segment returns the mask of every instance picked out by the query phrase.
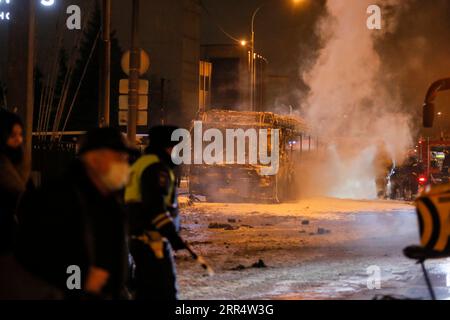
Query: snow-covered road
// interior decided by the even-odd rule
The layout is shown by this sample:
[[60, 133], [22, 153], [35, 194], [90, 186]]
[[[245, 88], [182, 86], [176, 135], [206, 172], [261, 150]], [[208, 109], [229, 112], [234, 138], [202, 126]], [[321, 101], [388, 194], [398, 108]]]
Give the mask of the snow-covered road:
[[[324, 198], [313, 198], [294, 203], [275, 205], [247, 204], [220, 204], [196, 203], [183, 209], [183, 235], [214, 267], [217, 274], [213, 277], [206, 277], [200, 268], [182, 251], [176, 257], [179, 275], [180, 297], [184, 299], [370, 299], [377, 295], [389, 294], [428, 299], [428, 295], [420, 267], [402, 256], [402, 250], [405, 246], [418, 243], [417, 220], [413, 206], [404, 202], [343, 200]], [[450, 272], [450, 260], [431, 261], [427, 264], [439, 298], [450, 298], [450, 289], [447, 285]], [[367, 283], [376, 284], [376, 278], [369, 278], [368, 271], [381, 271], [381, 290], [369, 290]]]

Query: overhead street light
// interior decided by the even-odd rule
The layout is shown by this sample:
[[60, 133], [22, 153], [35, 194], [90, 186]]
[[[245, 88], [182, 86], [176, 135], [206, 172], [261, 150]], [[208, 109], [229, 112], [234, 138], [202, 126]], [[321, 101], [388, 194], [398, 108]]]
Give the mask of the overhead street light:
[[[257, 15], [263, 7], [267, 5], [267, 0], [254, 10], [251, 21], [251, 44], [250, 42], [251, 50], [251, 57], [253, 57], [250, 68], [251, 79], [250, 92], [250, 99], [251, 109], [253, 112], [255, 108], [255, 104], [256, 78], [256, 65], [255, 65], [257, 57], [255, 53], [255, 19]], [[298, 5], [303, 3], [308, 0], [290, 0], [294, 5]]]
[[55, 4], [55, 0], [42, 0], [40, 1], [41, 5], [48, 7], [53, 6]]

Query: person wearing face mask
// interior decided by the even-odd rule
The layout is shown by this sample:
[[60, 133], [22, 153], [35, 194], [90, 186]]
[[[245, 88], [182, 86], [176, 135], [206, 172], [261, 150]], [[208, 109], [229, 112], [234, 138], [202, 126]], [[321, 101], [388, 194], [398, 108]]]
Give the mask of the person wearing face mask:
[[157, 300], [172, 301], [177, 299], [177, 288], [172, 249], [177, 250], [186, 249], [186, 244], [178, 234], [180, 227], [177, 200], [176, 180], [174, 171], [175, 167], [170, 154], [177, 143], [171, 140], [172, 133], [178, 128], [170, 126], [158, 126], [150, 129], [149, 134], [150, 143], [144, 155], [133, 165], [130, 183], [126, 186], [125, 199], [130, 218], [130, 250], [135, 263], [135, 278], [134, 283], [136, 300]]
[[4, 110], [0, 108], [0, 255], [8, 255], [12, 253], [13, 246], [17, 224], [16, 210], [20, 199], [27, 188], [28, 180], [28, 175], [25, 169], [22, 146], [23, 142], [23, 126], [21, 120], [17, 115]]
[[[126, 241], [127, 233], [126, 217], [123, 208], [121, 191], [129, 180], [129, 155], [137, 152], [128, 146], [124, 137], [119, 131], [111, 128], [102, 128], [89, 131], [81, 143], [78, 158], [65, 175], [58, 181], [37, 191], [24, 208], [23, 220], [19, 231], [17, 257], [27, 270], [61, 290], [67, 299], [83, 299], [87, 298], [104, 299], [127, 299], [125, 288], [127, 273], [128, 253]], [[77, 266], [81, 272], [81, 288], [68, 287], [67, 283], [71, 273], [67, 271], [70, 266]]]

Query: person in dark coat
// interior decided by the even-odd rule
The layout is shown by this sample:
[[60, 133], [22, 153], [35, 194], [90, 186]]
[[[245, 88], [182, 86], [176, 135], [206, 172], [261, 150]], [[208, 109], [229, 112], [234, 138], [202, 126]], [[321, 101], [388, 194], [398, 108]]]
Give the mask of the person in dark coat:
[[15, 114], [0, 109], [0, 255], [8, 255], [12, 253], [15, 234], [17, 226], [17, 214], [16, 210], [20, 199], [27, 187], [28, 181], [28, 175], [25, 169], [22, 144], [23, 144], [23, 126], [20, 118]]
[[[127, 232], [126, 216], [122, 205], [123, 201], [120, 192], [126, 185], [129, 175], [129, 154], [134, 151], [129, 148], [121, 133], [112, 128], [94, 129], [88, 133], [80, 147], [79, 157], [62, 178], [39, 190], [29, 197], [23, 207], [16, 254], [18, 260], [28, 271], [64, 292], [65, 299], [119, 299], [126, 298], [125, 289], [128, 253], [126, 240]], [[76, 273], [77, 267], [81, 272], [80, 286], [76, 286], [76, 278], [69, 278]]]
[[171, 141], [171, 136], [176, 127], [168, 126], [159, 126], [150, 129], [149, 135], [150, 143], [145, 153], [132, 167], [131, 179], [126, 189], [125, 198], [130, 218], [130, 250], [135, 263], [135, 299], [140, 300], [154, 300], [173, 301], [177, 299], [178, 292], [177, 288], [175, 267], [172, 249], [177, 250], [185, 249], [186, 245], [178, 233], [180, 229], [176, 179], [174, 170], [175, 166], [171, 158], [172, 149], [178, 143]]
[[[26, 271], [15, 259], [13, 254], [16, 235], [18, 227], [18, 210], [21, 200], [27, 192], [34, 190], [33, 185], [28, 177], [29, 168], [30, 166], [25, 163], [22, 146], [23, 142], [23, 126], [20, 117], [3, 109], [0, 108], [0, 300], [15, 300], [22, 299], [27, 300], [40, 297], [48, 299], [54, 299], [58, 297], [58, 292]], [[19, 286], [26, 284], [23, 288]]]

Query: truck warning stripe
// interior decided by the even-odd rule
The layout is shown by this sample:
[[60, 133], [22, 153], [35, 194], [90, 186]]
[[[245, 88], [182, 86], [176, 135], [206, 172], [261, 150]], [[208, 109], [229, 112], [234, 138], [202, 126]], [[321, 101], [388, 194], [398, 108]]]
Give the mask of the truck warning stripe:
[[[430, 214], [432, 219], [432, 229], [431, 236], [429, 240], [425, 245], [425, 249], [430, 250], [434, 250], [435, 247], [439, 239], [440, 233], [440, 223], [439, 214], [437, 208], [429, 198], [423, 198], [419, 200], [423, 203], [427, 210]], [[423, 216], [424, 212], [420, 211]], [[424, 243], [421, 244], [424, 245]]]

